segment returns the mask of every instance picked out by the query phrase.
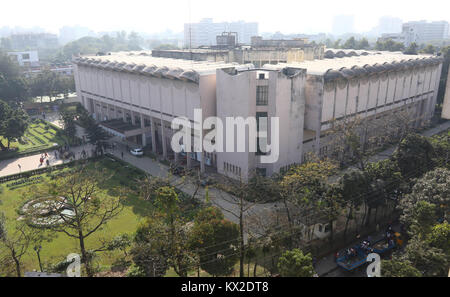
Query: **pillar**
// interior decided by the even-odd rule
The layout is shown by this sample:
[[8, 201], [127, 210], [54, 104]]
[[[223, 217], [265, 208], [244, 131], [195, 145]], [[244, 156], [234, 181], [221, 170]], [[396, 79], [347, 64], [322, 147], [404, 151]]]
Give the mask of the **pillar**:
[[161, 135], [163, 151], [163, 155], [164, 159], [167, 159], [167, 144], [165, 135], [165, 131], [164, 122], [162, 118], [161, 119]]
[[140, 121], [141, 129], [143, 129], [142, 136], [142, 147], [145, 147], [147, 145], [146, 140], [145, 125], [144, 121], [144, 117], [141, 113], [140, 116]]
[[151, 125], [151, 130], [152, 146], [152, 152], [156, 154], [156, 131], [155, 122], [153, 117], [150, 117]]
[[204, 173], [205, 171], [205, 152], [202, 151], [201, 154], [200, 167], [201, 173]]

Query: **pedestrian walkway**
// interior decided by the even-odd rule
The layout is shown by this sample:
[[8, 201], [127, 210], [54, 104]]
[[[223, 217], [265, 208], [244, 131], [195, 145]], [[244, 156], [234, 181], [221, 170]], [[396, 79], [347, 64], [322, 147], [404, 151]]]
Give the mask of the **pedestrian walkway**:
[[[48, 157], [44, 159], [44, 161], [41, 165], [40, 160], [42, 154], [38, 154], [19, 158], [11, 159], [0, 161], [0, 177], [15, 174], [22, 172], [33, 170], [41, 168], [46, 167], [46, 162], [48, 159], [50, 167], [61, 164], [65, 162], [70, 162], [67, 160], [62, 160], [60, 157], [58, 151], [58, 158], [55, 157], [55, 150], [47, 150]], [[74, 153], [76, 159], [79, 159], [83, 150], [90, 154], [92, 149], [92, 146], [88, 144], [76, 147], [70, 149], [70, 151]]]

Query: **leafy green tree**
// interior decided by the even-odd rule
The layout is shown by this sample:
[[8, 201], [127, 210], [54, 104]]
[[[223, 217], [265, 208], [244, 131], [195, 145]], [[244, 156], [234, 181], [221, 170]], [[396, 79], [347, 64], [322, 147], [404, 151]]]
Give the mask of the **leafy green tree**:
[[443, 222], [445, 223], [434, 225], [430, 233], [427, 237], [427, 240], [431, 247], [433, 247], [441, 249], [444, 253], [450, 257], [450, 224], [447, 222]]
[[418, 45], [414, 42], [412, 43], [405, 49], [404, 54], [413, 55], [417, 55], [418, 49]]
[[10, 78], [2, 79], [0, 76], [0, 98], [8, 102], [17, 104], [26, 101], [29, 97], [29, 88], [27, 83], [24, 78], [20, 77], [14, 78]]
[[365, 173], [359, 170], [354, 170], [347, 173], [345, 173], [339, 181], [339, 189], [341, 192], [342, 198], [344, 202], [348, 209], [346, 221], [344, 229], [344, 238], [346, 238], [349, 222], [354, 219], [354, 212], [363, 202], [363, 195], [357, 193], [367, 193], [369, 186], [369, 182], [367, 177]]
[[155, 216], [147, 218], [146, 221], [138, 226], [130, 253], [135, 265], [143, 276], [154, 277], [160, 277], [165, 275], [169, 265], [169, 244], [167, 240], [167, 227], [164, 223], [160, 214], [156, 214]]
[[388, 39], [384, 41], [379, 40], [376, 42], [375, 47], [376, 50], [387, 51], [400, 51], [404, 50], [404, 46], [403, 43], [393, 41], [392, 39]]
[[101, 148], [104, 142], [110, 138], [107, 132], [97, 123], [91, 118], [89, 118], [86, 128], [87, 137], [90, 144], [96, 145], [97, 150], [103, 152]]
[[409, 225], [409, 233], [413, 236], [419, 236], [422, 238], [431, 232], [432, 227], [438, 220], [437, 209], [436, 205], [430, 203], [426, 201], [420, 200], [414, 205], [408, 209], [404, 209], [402, 219], [403, 222]]
[[343, 40], [339, 39], [337, 40], [333, 43], [332, 47], [336, 49], [341, 48], [341, 41]]
[[342, 47], [345, 49], [356, 49], [357, 47], [357, 42], [355, 38], [355, 37], [351, 36], [353, 37], [351, 37], [345, 41], [345, 42]]
[[[399, 207], [402, 211], [401, 221], [407, 225], [411, 224], [418, 220], [417, 215], [424, 216], [426, 220], [426, 214], [420, 214], [427, 211], [430, 216], [430, 211], [429, 209], [433, 207], [435, 211], [434, 217], [437, 219], [445, 219], [448, 215], [448, 211], [450, 207], [450, 171], [442, 168], [436, 168], [436, 169], [427, 173], [421, 178], [417, 180], [411, 191], [411, 193], [406, 195], [400, 200]], [[416, 209], [417, 205], [421, 206], [425, 209], [419, 211]], [[429, 204], [418, 204], [422, 201]], [[434, 207], [429, 205], [430, 204], [434, 205]]]
[[75, 112], [71, 110], [66, 109], [62, 109], [60, 112], [60, 116], [63, 123], [63, 130], [65, 135], [73, 142], [74, 142], [76, 135], [77, 129], [76, 131], [75, 118]]
[[179, 276], [186, 277], [190, 267], [192, 266], [193, 256], [189, 248], [189, 239], [190, 229], [182, 217], [179, 202], [179, 198], [173, 187], [164, 186], [156, 190], [156, 197], [155, 204], [159, 212], [162, 216], [167, 227], [167, 242], [169, 246], [168, 250], [169, 260], [169, 264]]
[[431, 45], [433, 44], [429, 44], [426, 46], [421, 50], [420, 51], [421, 53], [430, 54], [435, 54], [437, 50], [436, 50], [435, 46]]
[[381, 265], [381, 273], [383, 277], [421, 277], [422, 275], [420, 271], [414, 267], [410, 261], [406, 260], [402, 260], [397, 258], [394, 258], [390, 260], [382, 260]]
[[23, 136], [28, 126], [28, 117], [26, 113], [21, 109], [16, 109], [11, 112], [10, 116], [3, 122], [3, 136], [8, 140], [7, 146], [9, 150], [9, 146], [10, 148], [10, 143], [13, 139], [17, 139]]
[[313, 211], [317, 210], [318, 203], [322, 197], [322, 195], [326, 193], [326, 188], [325, 184], [330, 176], [331, 176], [336, 172], [337, 166], [334, 162], [324, 159], [326, 160], [312, 160], [300, 165], [292, 166], [286, 174], [282, 178], [280, 182], [280, 194], [286, 211], [290, 233], [293, 234], [293, 216], [291, 213], [291, 208], [290, 203], [298, 207], [303, 210]]
[[227, 276], [231, 274], [234, 266], [238, 259], [237, 250], [239, 243], [239, 229], [237, 225], [225, 219], [222, 213], [218, 208], [210, 207], [202, 210], [198, 213], [194, 221], [194, 225], [191, 233], [190, 244], [193, 250], [197, 251], [201, 268], [213, 276]]
[[420, 135], [411, 133], [406, 136], [400, 143], [393, 155], [394, 161], [395, 159], [403, 177], [409, 177], [411, 178], [421, 176], [425, 172], [434, 167], [433, 166], [434, 148], [425, 137]]
[[370, 47], [368, 40], [366, 38], [362, 38], [357, 44], [357, 49], [369, 49]]
[[278, 261], [278, 269], [281, 276], [286, 277], [313, 277], [315, 273], [312, 263], [312, 259], [311, 254], [305, 254], [299, 249], [293, 249], [282, 254]]
[[430, 246], [426, 241], [419, 239], [421, 238], [413, 237], [408, 243], [405, 249], [405, 253], [404, 258], [411, 262], [412, 266], [419, 270], [424, 276], [430, 277], [437, 276], [442, 277], [447, 276], [448, 272], [449, 264], [449, 257], [441, 249]]

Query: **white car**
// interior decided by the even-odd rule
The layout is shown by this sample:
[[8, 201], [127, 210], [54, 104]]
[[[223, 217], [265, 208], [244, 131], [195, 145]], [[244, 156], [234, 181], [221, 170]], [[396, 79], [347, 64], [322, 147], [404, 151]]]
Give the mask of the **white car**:
[[135, 156], [143, 156], [144, 152], [142, 148], [138, 148], [130, 150], [130, 153]]

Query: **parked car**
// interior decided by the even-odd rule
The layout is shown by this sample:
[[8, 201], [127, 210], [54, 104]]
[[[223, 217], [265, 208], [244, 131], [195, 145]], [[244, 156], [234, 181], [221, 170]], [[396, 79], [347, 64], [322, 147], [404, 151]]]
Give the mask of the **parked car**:
[[144, 152], [142, 148], [136, 148], [131, 150], [130, 149], [130, 153], [135, 156], [143, 156]]

